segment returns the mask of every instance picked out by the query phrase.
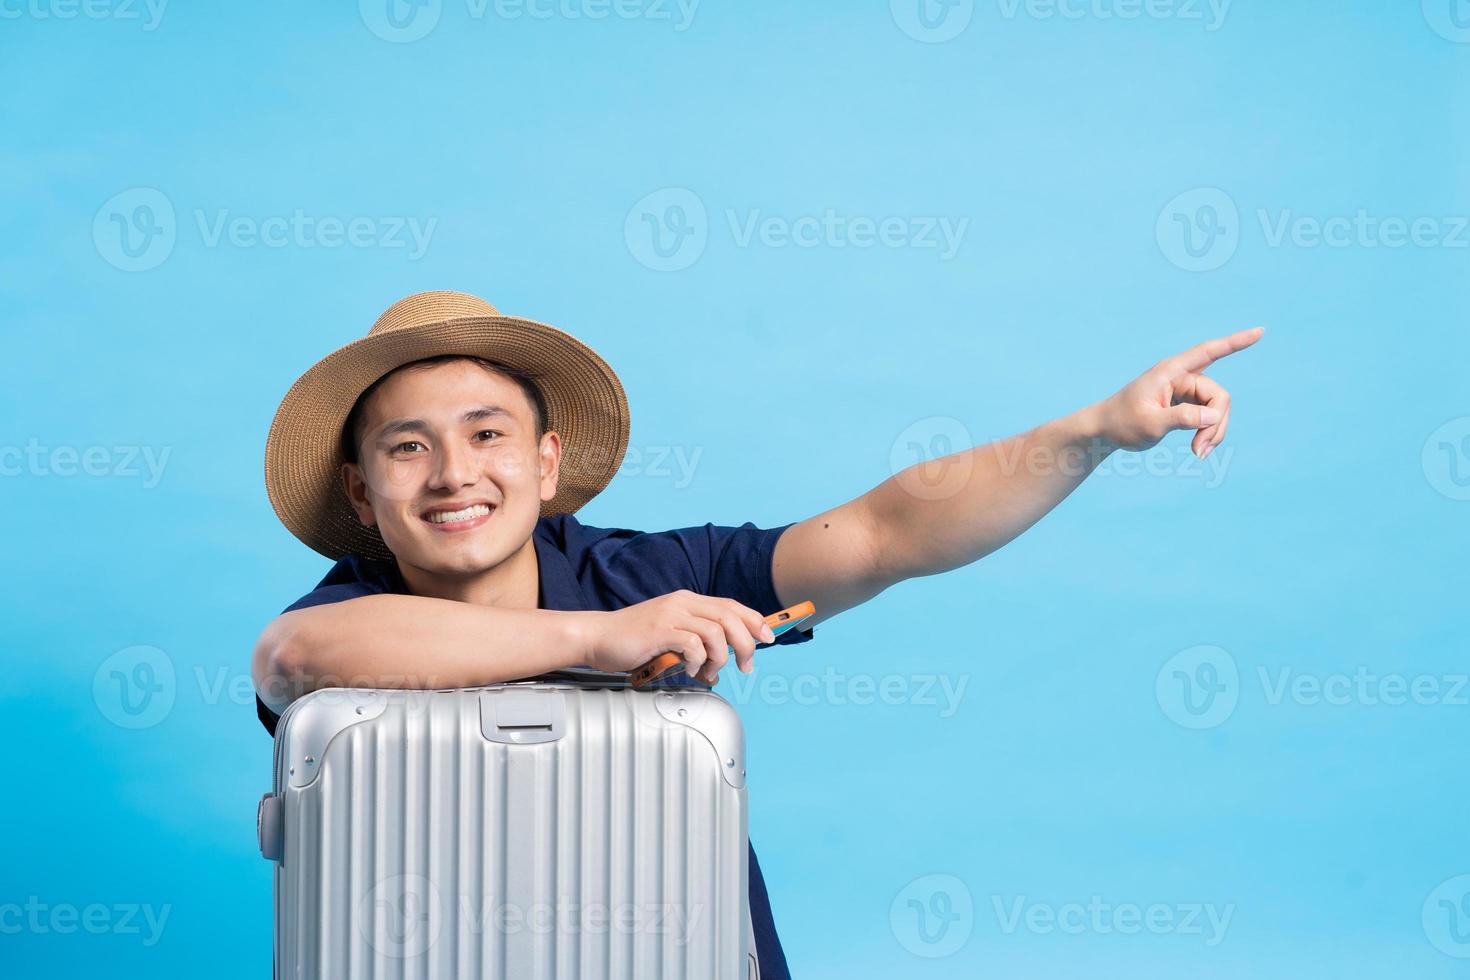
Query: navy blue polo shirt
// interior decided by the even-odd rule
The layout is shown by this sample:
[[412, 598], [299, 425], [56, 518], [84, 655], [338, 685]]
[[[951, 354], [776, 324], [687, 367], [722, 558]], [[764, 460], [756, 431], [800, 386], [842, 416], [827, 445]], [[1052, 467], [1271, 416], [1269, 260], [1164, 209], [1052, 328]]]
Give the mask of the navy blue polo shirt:
[[[659, 532], [583, 526], [571, 513], [539, 518], [532, 536], [538, 560], [538, 608], [571, 611], [612, 611], [681, 589], [735, 600], [766, 615], [782, 608], [774, 588], [771, 565], [776, 542], [790, 524], [763, 530], [748, 522], [738, 527], [707, 525]], [[409, 593], [395, 562], [349, 555], [338, 561], [313, 591], [290, 605], [287, 611], [374, 594]], [[763, 980], [789, 980], [790, 975], [776, 930], [765, 884], [752, 846], [749, 852], [749, 905]], [[798, 643], [813, 638], [813, 630], [792, 629], [776, 639], [776, 644]], [[268, 732], [274, 734], [278, 716], [257, 699], [257, 713]], [[681, 674], [662, 683], [706, 686]], [[726, 669], [735, 669], [733, 658]]]

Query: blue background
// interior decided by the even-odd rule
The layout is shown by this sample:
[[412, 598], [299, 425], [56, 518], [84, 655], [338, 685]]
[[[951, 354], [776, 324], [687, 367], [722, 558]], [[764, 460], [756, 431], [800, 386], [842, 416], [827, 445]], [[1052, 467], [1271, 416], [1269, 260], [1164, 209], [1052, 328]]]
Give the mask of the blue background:
[[[150, 31], [146, 8], [26, 0], [1, 18], [0, 305], [8, 357], [0, 445], [40, 447], [40, 464], [5, 457], [6, 623], [0, 715], [8, 759], [0, 903], [123, 906], [169, 911], [160, 940], [121, 929], [0, 931], [3, 975], [266, 976], [271, 938], [269, 868], [254, 849], [255, 802], [269, 783], [270, 745], [249, 701], [248, 652], [270, 616], [313, 586], [328, 565], [279, 526], [261, 485], [263, 442], [277, 402], [295, 377], [412, 290], [457, 287], [586, 339], [618, 369], [631, 398], [635, 450], [699, 452], [693, 474], [633, 464], [579, 515], [587, 524], [643, 528], [796, 521], [859, 495], [929, 450], [1004, 437], [1108, 395], [1159, 358], [1205, 338], [1262, 322], [1266, 340], [1212, 372], [1236, 397], [1224, 473], [1185, 464], [1186, 437], [1173, 435], [1154, 475], [1107, 470], [1005, 550], [960, 571], [903, 584], [817, 629], [816, 642], [766, 655], [756, 679], [837, 674], [835, 692], [804, 703], [746, 687], [753, 829], [794, 973], [814, 977], [1446, 977], [1466, 975], [1470, 920], [1446, 908], [1466, 892], [1465, 704], [1320, 703], [1269, 694], [1280, 675], [1399, 674], [1451, 686], [1466, 669], [1464, 594], [1470, 464], [1466, 245], [1470, 49], [1446, 2], [1233, 3], [1222, 18], [1181, 0], [1128, 20], [1109, 0], [1073, 0], [1071, 15], [985, 0], [925, 29], [904, 2], [700, 3], [687, 25], [635, 3], [632, 16], [507, 16], [452, 0], [420, 9], [419, 40], [394, 40], [380, 4], [170, 4]], [[1015, 901], [1059, 911], [1100, 901], [1233, 908], [1225, 935], [1005, 927]], [[845, 217], [968, 220], [959, 250], [859, 244], [838, 233], [809, 247], [739, 237], [752, 215], [787, 223], [828, 210]], [[207, 235], [222, 214], [256, 223], [299, 211], [312, 218], [434, 221], [428, 247], [326, 245], [302, 233], [282, 248]], [[1272, 238], [1277, 221], [1370, 216], [1433, 219], [1440, 243], [1392, 247], [1356, 230], [1343, 247]], [[1227, 716], [1193, 730], [1169, 660], [1202, 644], [1220, 648], [1237, 671]], [[175, 673], [151, 725], [126, 728], [108, 657], [138, 645], [156, 648]], [[915, 692], [926, 675], [966, 684], [961, 704], [853, 704], [854, 677]], [[697, 233], [662, 272], [643, 217]], [[93, 449], [99, 476], [68, 475], [56, 448]], [[118, 449], [169, 452], [158, 480]]]

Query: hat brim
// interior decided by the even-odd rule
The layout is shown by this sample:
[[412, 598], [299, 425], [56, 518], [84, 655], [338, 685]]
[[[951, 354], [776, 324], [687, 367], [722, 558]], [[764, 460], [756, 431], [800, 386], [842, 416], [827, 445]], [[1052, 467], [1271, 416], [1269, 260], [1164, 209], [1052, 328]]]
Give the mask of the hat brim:
[[624, 458], [631, 428], [625, 390], [609, 365], [587, 345], [558, 329], [516, 316], [473, 316], [373, 334], [335, 350], [303, 374], [291, 387], [279, 406], [268, 434], [265, 458], [265, 483], [274, 511], [292, 534], [316, 551], [334, 560], [351, 553], [375, 558], [392, 558], [377, 529], [361, 524], [342, 487], [340, 434], [351, 408], [364, 390], [390, 371], [419, 359], [452, 354], [482, 357], [535, 373], [547, 406], [549, 427], [560, 435], [563, 449], [556, 495], [541, 504], [541, 515], [574, 512], [608, 485]]

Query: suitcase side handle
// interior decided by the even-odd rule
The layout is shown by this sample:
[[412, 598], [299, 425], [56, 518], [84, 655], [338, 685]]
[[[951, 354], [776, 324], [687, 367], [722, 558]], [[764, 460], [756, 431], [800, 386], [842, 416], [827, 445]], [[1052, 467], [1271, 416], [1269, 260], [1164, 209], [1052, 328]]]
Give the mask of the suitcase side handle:
[[264, 794], [258, 804], [257, 819], [257, 834], [260, 853], [264, 859], [278, 863], [282, 862], [284, 850], [284, 810], [281, 798], [274, 794]]

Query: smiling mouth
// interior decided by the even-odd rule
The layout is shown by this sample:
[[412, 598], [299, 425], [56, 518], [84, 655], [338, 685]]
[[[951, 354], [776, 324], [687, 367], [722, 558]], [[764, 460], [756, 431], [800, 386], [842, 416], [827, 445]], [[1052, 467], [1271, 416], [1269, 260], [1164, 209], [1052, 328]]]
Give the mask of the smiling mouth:
[[495, 508], [487, 504], [474, 504], [460, 509], [450, 510], [433, 510], [423, 513], [422, 520], [439, 530], [466, 530], [480, 525], [491, 515]]

